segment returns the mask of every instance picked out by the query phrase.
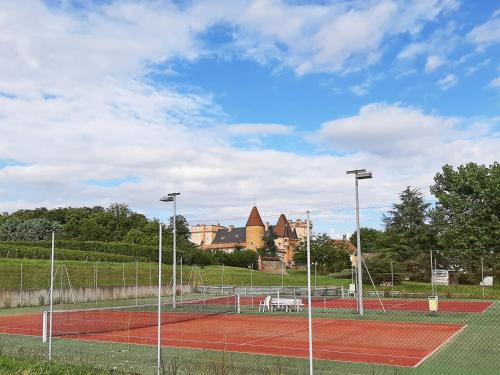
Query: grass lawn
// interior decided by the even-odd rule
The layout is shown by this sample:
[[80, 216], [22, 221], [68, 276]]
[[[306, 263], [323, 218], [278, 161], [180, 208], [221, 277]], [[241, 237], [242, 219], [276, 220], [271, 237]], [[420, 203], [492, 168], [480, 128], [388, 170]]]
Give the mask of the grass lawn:
[[[56, 263], [56, 267], [64, 264], [67, 270], [72, 287], [94, 287], [94, 274], [97, 274], [97, 282], [99, 286], [112, 286], [135, 285], [137, 279], [138, 285], [156, 285], [158, 269], [156, 263], [125, 263], [103, 262], [65, 261]], [[307, 276], [305, 271], [288, 271], [288, 274], [283, 276], [244, 269], [224, 266], [208, 266], [202, 267], [182, 266], [182, 279], [184, 283], [194, 282], [198, 285], [214, 285], [263, 286], [281, 285], [290, 286], [306, 286]], [[23, 289], [41, 289], [49, 287], [50, 262], [46, 260], [33, 260], [0, 258], [0, 281], [1, 289], [8, 290], [21, 290], [21, 273]], [[441, 296], [449, 298], [482, 298], [483, 289], [478, 285], [452, 285], [448, 286], [437, 286], [436, 289]], [[389, 291], [396, 290], [403, 294], [420, 293], [424, 296], [431, 294], [431, 287], [429, 283], [410, 282], [406, 281], [393, 287], [378, 287], [379, 290]], [[316, 279], [313, 273], [312, 280], [318, 287], [325, 286], [341, 286], [348, 287], [350, 279], [340, 279], [327, 275], [317, 275]], [[485, 298], [500, 298], [500, 285], [485, 288]], [[163, 265], [164, 281], [168, 285], [171, 281], [171, 266]], [[177, 284], [181, 281], [180, 265], [178, 267]], [[69, 283], [65, 274], [62, 280], [63, 287]], [[59, 288], [61, 284], [61, 277], [57, 278], [55, 287]], [[372, 285], [365, 283], [365, 290], [374, 290]], [[59, 267], [58, 276], [63, 268]]]
[[83, 365], [70, 365], [63, 363], [50, 363], [47, 361], [40, 358], [11, 357], [0, 355], [0, 374], [11, 374], [34, 375], [103, 375], [112, 374], [113, 372], [109, 370], [101, 370]]

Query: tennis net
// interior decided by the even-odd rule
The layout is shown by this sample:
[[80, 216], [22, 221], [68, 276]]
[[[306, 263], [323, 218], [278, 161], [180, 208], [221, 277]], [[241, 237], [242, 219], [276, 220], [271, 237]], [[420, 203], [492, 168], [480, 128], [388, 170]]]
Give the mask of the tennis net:
[[[149, 304], [147, 305], [139, 305], [66, 310], [58, 310], [53, 312], [52, 333], [53, 337], [84, 335], [151, 327], [158, 325], [158, 304]], [[215, 315], [236, 313], [238, 300], [235, 295], [229, 296], [220, 296], [213, 298], [190, 300], [178, 303], [175, 309], [171, 303], [162, 303], [161, 325], [178, 323], [192, 320], [203, 319]], [[44, 336], [50, 334], [50, 314], [45, 311], [44, 324]]]

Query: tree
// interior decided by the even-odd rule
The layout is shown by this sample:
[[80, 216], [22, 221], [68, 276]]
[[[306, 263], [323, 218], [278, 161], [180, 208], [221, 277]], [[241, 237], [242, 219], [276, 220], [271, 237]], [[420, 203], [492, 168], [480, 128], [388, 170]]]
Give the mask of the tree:
[[[333, 240], [326, 234], [321, 234], [311, 237], [311, 262], [317, 262], [320, 272], [334, 272], [343, 270], [350, 267], [349, 253], [345, 246]], [[306, 243], [302, 240], [294, 256], [294, 261], [298, 264], [307, 264], [307, 254]]]
[[257, 250], [258, 254], [261, 256], [275, 257], [277, 253], [277, 247], [275, 242], [277, 238], [277, 236], [274, 232], [273, 230], [270, 230], [268, 234], [266, 235], [265, 240], [264, 247], [260, 249]]
[[492, 262], [495, 256], [500, 253], [500, 164], [496, 162], [489, 166], [479, 165], [475, 163], [469, 163], [460, 166], [455, 170], [451, 165], [445, 165], [440, 172], [436, 174], [431, 191], [437, 199], [436, 207], [431, 213], [432, 223], [439, 247], [450, 257], [454, 258], [456, 267], [477, 275], [481, 257], [488, 263]]
[[[376, 229], [363, 227], [360, 230], [361, 240], [363, 252], [368, 253], [373, 253], [381, 251], [378, 243], [382, 234], [382, 231]], [[353, 232], [349, 239], [350, 242], [355, 246], [357, 246], [357, 232]]]
[[430, 204], [425, 202], [422, 194], [418, 189], [414, 189], [407, 187], [399, 196], [401, 202], [393, 204], [393, 208], [389, 211], [388, 215], [383, 218], [385, 225], [385, 231], [378, 242], [383, 252], [391, 254], [396, 259], [401, 262], [407, 267], [407, 271], [412, 275], [414, 279], [422, 280], [429, 278], [428, 263], [428, 258], [429, 250], [434, 247], [432, 232], [429, 223], [429, 210]]
[[87, 241], [109, 241], [111, 234], [107, 227], [101, 223], [98, 216], [94, 214], [94, 216], [88, 218], [84, 220], [81, 226], [79, 239]]
[[21, 220], [16, 217], [12, 217], [7, 219], [0, 228], [0, 239], [6, 241], [37, 241], [50, 239], [52, 231], [59, 233], [61, 232], [63, 228], [59, 223], [48, 220], [44, 218], [36, 218], [25, 220]]
[[[370, 275], [375, 284], [388, 283], [394, 281], [394, 285], [399, 284], [403, 279], [403, 265], [399, 262], [392, 259], [386, 254], [380, 253], [375, 256], [369, 257], [365, 260], [366, 265], [363, 269], [364, 276], [363, 277], [365, 283], [370, 282]], [[368, 268], [370, 274], [369, 276], [365, 268]]]
[[123, 242], [127, 243], [142, 244], [147, 244], [148, 242], [146, 236], [140, 229], [134, 228], [129, 231], [125, 237], [124, 236]]
[[[184, 216], [180, 215], [176, 215], [176, 231], [177, 235], [179, 238], [183, 238], [187, 240], [189, 240], [189, 239], [191, 235], [189, 224]], [[171, 216], [169, 220], [168, 230], [171, 234], [173, 231], [173, 216]]]
[[416, 252], [429, 249], [430, 237], [430, 228], [428, 224], [428, 216], [430, 204], [425, 202], [422, 194], [418, 189], [414, 189], [407, 187], [400, 195], [400, 203], [393, 204], [393, 209], [389, 211], [388, 215], [384, 216], [383, 220], [385, 224], [385, 246], [391, 247], [404, 259], [410, 257]]

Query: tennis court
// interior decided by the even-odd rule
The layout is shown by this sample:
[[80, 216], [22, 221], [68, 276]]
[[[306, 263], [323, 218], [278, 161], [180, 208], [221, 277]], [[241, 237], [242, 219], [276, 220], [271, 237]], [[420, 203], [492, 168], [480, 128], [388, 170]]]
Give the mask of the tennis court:
[[[163, 312], [162, 317], [162, 346], [182, 348], [219, 350], [280, 356], [287, 356], [308, 358], [307, 318], [288, 315], [249, 315], [191, 312], [193, 311], [180, 312]], [[328, 360], [389, 365], [413, 367], [418, 365], [448, 342], [464, 328], [464, 324], [435, 324], [423, 323], [326, 319], [314, 319], [313, 328], [314, 358]], [[156, 344], [157, 330], [155, 324], [157, 317], [156, 312], [144, 310], [139, 306], [130, 308], [108, 309], [78, 310], [70, 312], [56, 312], [54, 318], [53, 337], [77, 340], [152, 345]], [[0, 317], [0, 333], [38, 336], [42, 336], [42, 313]]]

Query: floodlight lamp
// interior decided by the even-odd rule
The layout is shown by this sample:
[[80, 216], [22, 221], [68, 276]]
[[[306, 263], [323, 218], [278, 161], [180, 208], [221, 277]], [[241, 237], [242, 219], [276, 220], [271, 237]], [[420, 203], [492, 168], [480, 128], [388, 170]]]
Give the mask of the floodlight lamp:
[[353, 170], [350, 170], [346, 171], [346, 174], [358, 174], [364, 172], [366, 172], [366, 169], [357, 169]]
[[361, 172], [356, 174], [356, 179], [360, 180], [363, 179], [371, 179], [372, 177], [372, 172]]
[[170, 202], [174, 201], [175, 197], [178, 195], [180, 195], [180, 193], [170, 193], [160, 199], [160, 201], [165, 202]]

